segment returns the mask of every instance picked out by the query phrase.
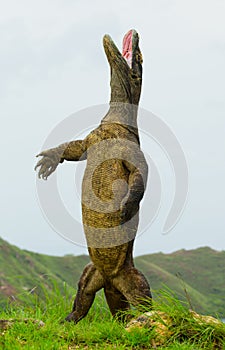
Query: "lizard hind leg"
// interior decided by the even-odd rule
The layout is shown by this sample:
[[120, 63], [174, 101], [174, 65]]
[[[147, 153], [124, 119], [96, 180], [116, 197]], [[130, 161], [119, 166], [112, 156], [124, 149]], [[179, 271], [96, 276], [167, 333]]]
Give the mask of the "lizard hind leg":
[[132, 266], [131, 267], [125, 268], [113, 279], [113, 284], [125, 297], [130, 304], [138, 308], [143, 308], [143, 306], [147, 308], [151, 308], [151, 303], [152, 295], [151, 297], [150, 287], [146, 279], [142, 273]]
[[123, 322], [128, 320], [129, 319], [129, 315], [126, 311], [130, 309], [130, 307], [129, 303], [126, 298], [120, 291], [110, 284], [106, 284], [104, 288], [105, 297], [111, 313], [114, 318], [115, 316], [118, 320]]
[[76, 323], [86, 316], [94, 300], [97, 291], [104, 287], [104, 281], [102, 276], [96, 268], [92, 262], [85, 267], [78, 284], [78, 290], [74, 302], [72, 312], [66, 317], [65, 321], [72, 321]]

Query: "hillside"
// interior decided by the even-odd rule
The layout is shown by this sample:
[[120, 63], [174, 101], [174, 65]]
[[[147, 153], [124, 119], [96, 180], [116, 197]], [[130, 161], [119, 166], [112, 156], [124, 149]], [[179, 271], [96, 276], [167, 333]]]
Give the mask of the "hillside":
[[168, 286], [172, 290], [176, 291], [181, 299], [185, 299], [184, 284], [190, 297], [193, 308], [203, 313], [208, 313], [224, 315], [225, 311], [224, 307], [225, 303], [225, 251], [219, 252], [207, 247], [189, 251], [183, 250], [178, 251], [171, 254], [166, 254], [160, 253], [142, 256], [136, 258], [136, 266], [141, 269], [151, 283], [153, 289], [158, 289], [163, 287], [163, 284]]
[[[138, 257], [135, 260], [136, 266], [145, 274], [150, 284], [153, 291], [153, 296], [157, 298], [157, 290], [164, 289], [167, 285], [182, 301], [186, 298], [184, 288], [186, 288], [191, 301], [192, 307], [198, 312], [209, 314], [217, 314], [223, 318], [225, 315], [225, 252], [218, 252], [206, 247], [188, 251], [183, 250], [170, 254], [157, 253]], [[57, 288], [63, 293], [66, 283], [71, 294], [74, 294], [77, 283], [84, 266], [89, 262], [89, 256], [72, 256], [56, 257], [39, 254], [23, 250], [11, 245], [0, 238], [0, 264], [1, 268], [0, 275], [0, 295], [1, 299], [0, 306], [4, 307], [8, 300], [29, 303], [29, 296], [37, 295], [40, 298], [44, 298], [46, 291], [50, 294], [54, 294], [54, 285], [57, 284]]]
[[[22, 250], [0, 239], [0, 306], [3, 307], [7, 304], [7, 301], [29, 302], [29, 296], [34, 294], [40, 296], [38, 297], [43, 298], [46, 291], [50, 294], [54, 292], [54, 285], [57, 284], [57, 289], [64, 291], [64, 281], [70, 286], [75, 286], [77, 282], [79, 274], [83, 267], [90, 259], [86, 256], [75, 257], [71, 256], [60, 257], [56, 257], [33, 253], [25, 250]], [[71, 291], [75, 291], [71, 287]]]

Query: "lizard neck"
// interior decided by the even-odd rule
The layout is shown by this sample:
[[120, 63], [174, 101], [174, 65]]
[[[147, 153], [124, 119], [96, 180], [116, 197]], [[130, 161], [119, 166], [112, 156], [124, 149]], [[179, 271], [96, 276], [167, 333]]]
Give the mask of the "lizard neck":
[[118, 124], [122, 126], [131, 132], [135, 134], [135, 136], [139, 139], [137, 120], [138, 105], [133, 105], [133, 104], [117, 102], [110, 102], [110, 106], [109, 110], [106, 115], [102, 120], [102, 124]]

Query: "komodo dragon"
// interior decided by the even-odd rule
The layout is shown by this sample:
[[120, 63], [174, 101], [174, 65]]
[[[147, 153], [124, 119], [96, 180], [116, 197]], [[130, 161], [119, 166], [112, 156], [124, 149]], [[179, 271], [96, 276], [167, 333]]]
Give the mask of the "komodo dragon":
[[82, 186], [82, 219], [90, 257], [92, 262], [86, 266], [80, 279], [77, 293], [71, 313], [67, 316], [66, 320], [77, 322], [87, 314], [93, 302], [96, 292], [103, 288], [108, 305], [113, 316], [119, 314], [128, 309], [130, 304], [137, 307], [141, 305], [151, 305], [151, 295], [149, 285], [143, 274], [134, 267], [132, 254], [134, 239], [137, 231], [139, 212], [139, 204], [143, 196], [146, 184], [148, 167], [140, 147], [137, 123], [137, 113], [142, 81], [142, 57], [139, 47], [139, 38], [136, 30], [130, 30], [123, 39], [123, 50], [121, 54], [108, 34], [103, 37], [104, 49], [111, 69], [111, 93], [110, 108], [98, 127], [94, 130], [83, 140], [72, 141], [42, 152], [37, 156], [43, 156], [36, 165], [35, 170], [39, 167], [39, 177], [45, 179], [65, 160], [72, 161], [87, 160]]

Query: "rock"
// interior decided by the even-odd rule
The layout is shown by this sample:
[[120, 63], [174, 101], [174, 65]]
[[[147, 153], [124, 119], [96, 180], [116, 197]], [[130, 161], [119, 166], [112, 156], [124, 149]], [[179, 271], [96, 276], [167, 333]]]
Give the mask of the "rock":
[[[164, 312], [154, 310], [156, 311], [147, 312], [132, 320], [127, 324], [125, 328], [128, 332], [132, 332], [133, 329], [142, 328], [148, 328], [154, 332], [154, 339], [151, 344], [153, 348], [164, 344], [169, 340], [171, 336], [175, 335], [177, 330], [179, 330], [181, 325], [179, 320], [176, 325], [175, 318]], [[192, 310], [189, 310], [189, 315], [187, 312], [186, 318], [184, 314], [183, 322], [191, 325], [191, 317], [200, 325], [208, 324], [215, 325], [225, 325], [221, 321], [211, 316], [206, 316], [200, 315]]]
[[9, 328], [12, 324], [13, 323], [9, 320], [1, 319], [0, 322], [0, 330], [3, 331]]
[[43, 327], [45, 324], [44, 322], [40, 320], [30, 319], [0, 319], [0, 330], [2, 331], [6, 330], [10, 327], [15, 323], [18, 322], [22, 322], [26, 323], [31, 322], [38, 325], [39, 327]]
[[191, 310], [190, 311], [190, 312], [195, 320], [200, 324], [205, 324], [203, 323], [212, 324], [216, 324], [218, 325], [223, 324], [222, 321], [219, 320], [211, 316], [206, 316], [197, 314], [195, 311]]
[[162, 345], [169, 339], [172, 334], [171, 327], [172, 329], [173, 324], [172, 319], [166, 313], [159, 311], [150, 311], [152, 312], [147, 312], [140, 316], [136, 319], [130, 321], [125, 328], [130, 333], [133, 329], [138, 328], [148, 328], [153, 330], [154, 328], [155, 335], [154, 340], [152, 344], [153, 347], [157, 346]]

